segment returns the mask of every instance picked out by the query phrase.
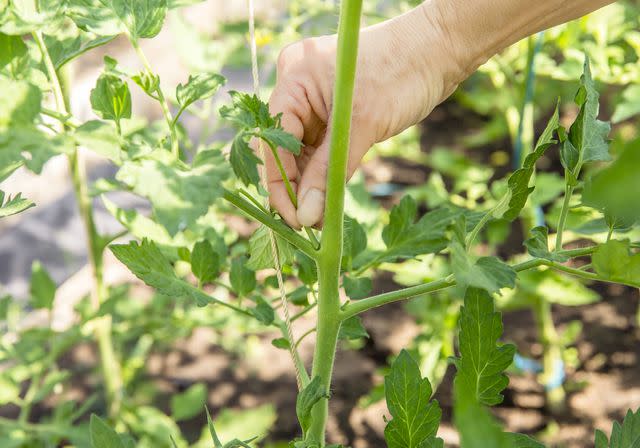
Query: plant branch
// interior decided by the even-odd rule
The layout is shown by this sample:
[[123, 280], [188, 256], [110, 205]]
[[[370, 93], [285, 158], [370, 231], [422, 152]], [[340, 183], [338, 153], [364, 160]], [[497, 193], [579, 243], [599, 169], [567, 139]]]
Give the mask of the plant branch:
[[264, 212], [245, 199], [235, 193], [225, 189], [223, 196], [226, 200], [255, 220], [270, 228], [276, 233], [299, 249], [314, 260], [318, 258], [318, 253], [311, 243], [281, 221], [277, 220], [270, 214]]
[[[171, 142], [171, 150], [176, 159], [180, 158], [179, 149], [179, 145], [176, 128], [176, 123], [173, 118], [167, 101], [159, 84], [156, 91], [158, 97], [158, 101], [161, 107], [162, 112], [170, 132]], [[130, 41], [138, 56], [146, 70], [150, 73], [154, 73], [150, 64], [137, 40], [129, 38]]]
[[82, 124], [70, 114], [63, 114], [54, 110], [42, 106], [41, 111], [42, 114], [53, 118], [57, 120], [62, 124], [66, 126], [72, 128], [77, 128]]
[[[370, 297], [366, 299], [348, 303], [343, 306], [341, 317], [343, 321], [349, 318], [369, 310], [386, 304], [409, 299], [425, 294], [448, 288], [457, 284], [452, 275], [443, 279], [390, 292]], [[517, 272], [519, 272], [541, 266], [545, 266], [578, 277], [588, 280], [612, 283], [620, 283], [637, 288], [638, 284], [632, 284], [611, 280], [594, 273], [570, 267], [557, 262], [536, 258], [517, 264], [510, 266]], [[594, 252], [597, 246], [592, 246], [587, 248], [562, 251], [560, 253], [574, 257], [588, 255]]]

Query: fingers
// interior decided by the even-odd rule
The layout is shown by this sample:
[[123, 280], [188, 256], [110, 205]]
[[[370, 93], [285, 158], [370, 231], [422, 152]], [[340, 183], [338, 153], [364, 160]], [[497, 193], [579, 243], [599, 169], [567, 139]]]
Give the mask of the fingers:
[[[290, 198], [283, 178], [274, 156], [268, 145], [264, 144], [265, 163], [267, 184], [270, 195], [270, 203], [272, 207], [276, 209], [287, 223], [294, 228], [301, 228], [300, 224], [297, 219], [296, 209]], [[285, 131], [295, 136], [298, 140], [302, 140], [304, 131], [302, 123], [298, 116], [292, 112], [287, 102], [280, 99], [280, 97], [275, 90], [270, 103], [270, 112], [274, 115], [279, 113], [283, 113], [281, 123]], [[290, 182], [294, 193], [296, 190], [299, 173], [294, 155], [288, 151], [278, 148], [278, 155], [287, 178]]]
[[[307, 164], [300, 180], [298, 191], [298, 200], [297, 221], [304, 226], [313, 226], [321, 222], [324, 213], [329, 153], [330, 132], [326, 137]], [[347, 169], [347, 180], [353, 175], [365, 153], [369, 150], [372, 144], [370, 139], [354, 132], [351, 139], [349, 151], [349, 161]]]

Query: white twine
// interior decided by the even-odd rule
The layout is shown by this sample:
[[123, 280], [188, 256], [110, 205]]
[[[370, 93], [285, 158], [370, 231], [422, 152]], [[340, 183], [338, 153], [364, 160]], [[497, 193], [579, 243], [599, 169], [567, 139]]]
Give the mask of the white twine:
[[[276, 274], [289, 342], [289, 351], [294, 364], [298, 388], [302, 389], [302, 379], [300, 370], [298, 364], [294, 338], [286, 296], [286, 292], [282, 274], [276, 238], [272, 229], [268, 227], [268, 231]], [[260, 85], [257, 55], [257, 48], [255, 30], [255, 23], [254, 0], [249, 0], [249, 27], [253, 84], [254, 94], [259, 97], [260, 93]], [[262, 187], [267, 191], [268, 185], [267, 180], [265, 163], [266, 163], [263, 141], [257, 138], [259, 156], [263, 163], [260, 167], [260, 176]], [[264, 206], [267, 210], [271, 210], [268, 198], [263, 198]]]

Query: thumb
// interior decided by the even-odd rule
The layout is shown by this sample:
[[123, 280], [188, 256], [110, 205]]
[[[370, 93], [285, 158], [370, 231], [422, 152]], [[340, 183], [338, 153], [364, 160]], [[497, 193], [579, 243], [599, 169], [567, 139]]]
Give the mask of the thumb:
[[[311, 227], [321, 222], [324, 213], [327, 176], [330, 152], [330, 132], [310, 158], [302, 174], [299, 184], [297, 218], [301, 225]], [[364, 155], [371, 146], [370, 140], [352, 134], [349, 152], [349, 160], [345, 182], [352, 176]]]

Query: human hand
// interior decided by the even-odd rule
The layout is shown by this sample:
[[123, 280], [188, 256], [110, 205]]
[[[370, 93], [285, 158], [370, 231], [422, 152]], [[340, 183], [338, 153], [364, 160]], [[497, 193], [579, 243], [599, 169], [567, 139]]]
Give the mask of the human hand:
[[[361, 32], [354, 96], [352, 127], [347, 175], [350, 179], [362, 158], [374, 143], [386, 140], [426, 117], [436, 105], [449, 95], [462, 78], [447, 49], [447, 40], [435, 17], [427, 17], [422, 8], [367, 29]], [[335, 74], [336, 36], [325, 36], [303, 40], [287, 47], [281, 52], [277, 67], [277, 82], [269, 102], [271, 114], [282, 113], [282, 127], [304, 143], [299, 157], [279, 149], [281, 161], [298, 199], [297, 211], [291, 201], [272, 154], [266, 151], [266, 171], [271, 204], [292, 227], [320, 225], [324, 209], [327, 171], [331, 130], [329, 126]]]

